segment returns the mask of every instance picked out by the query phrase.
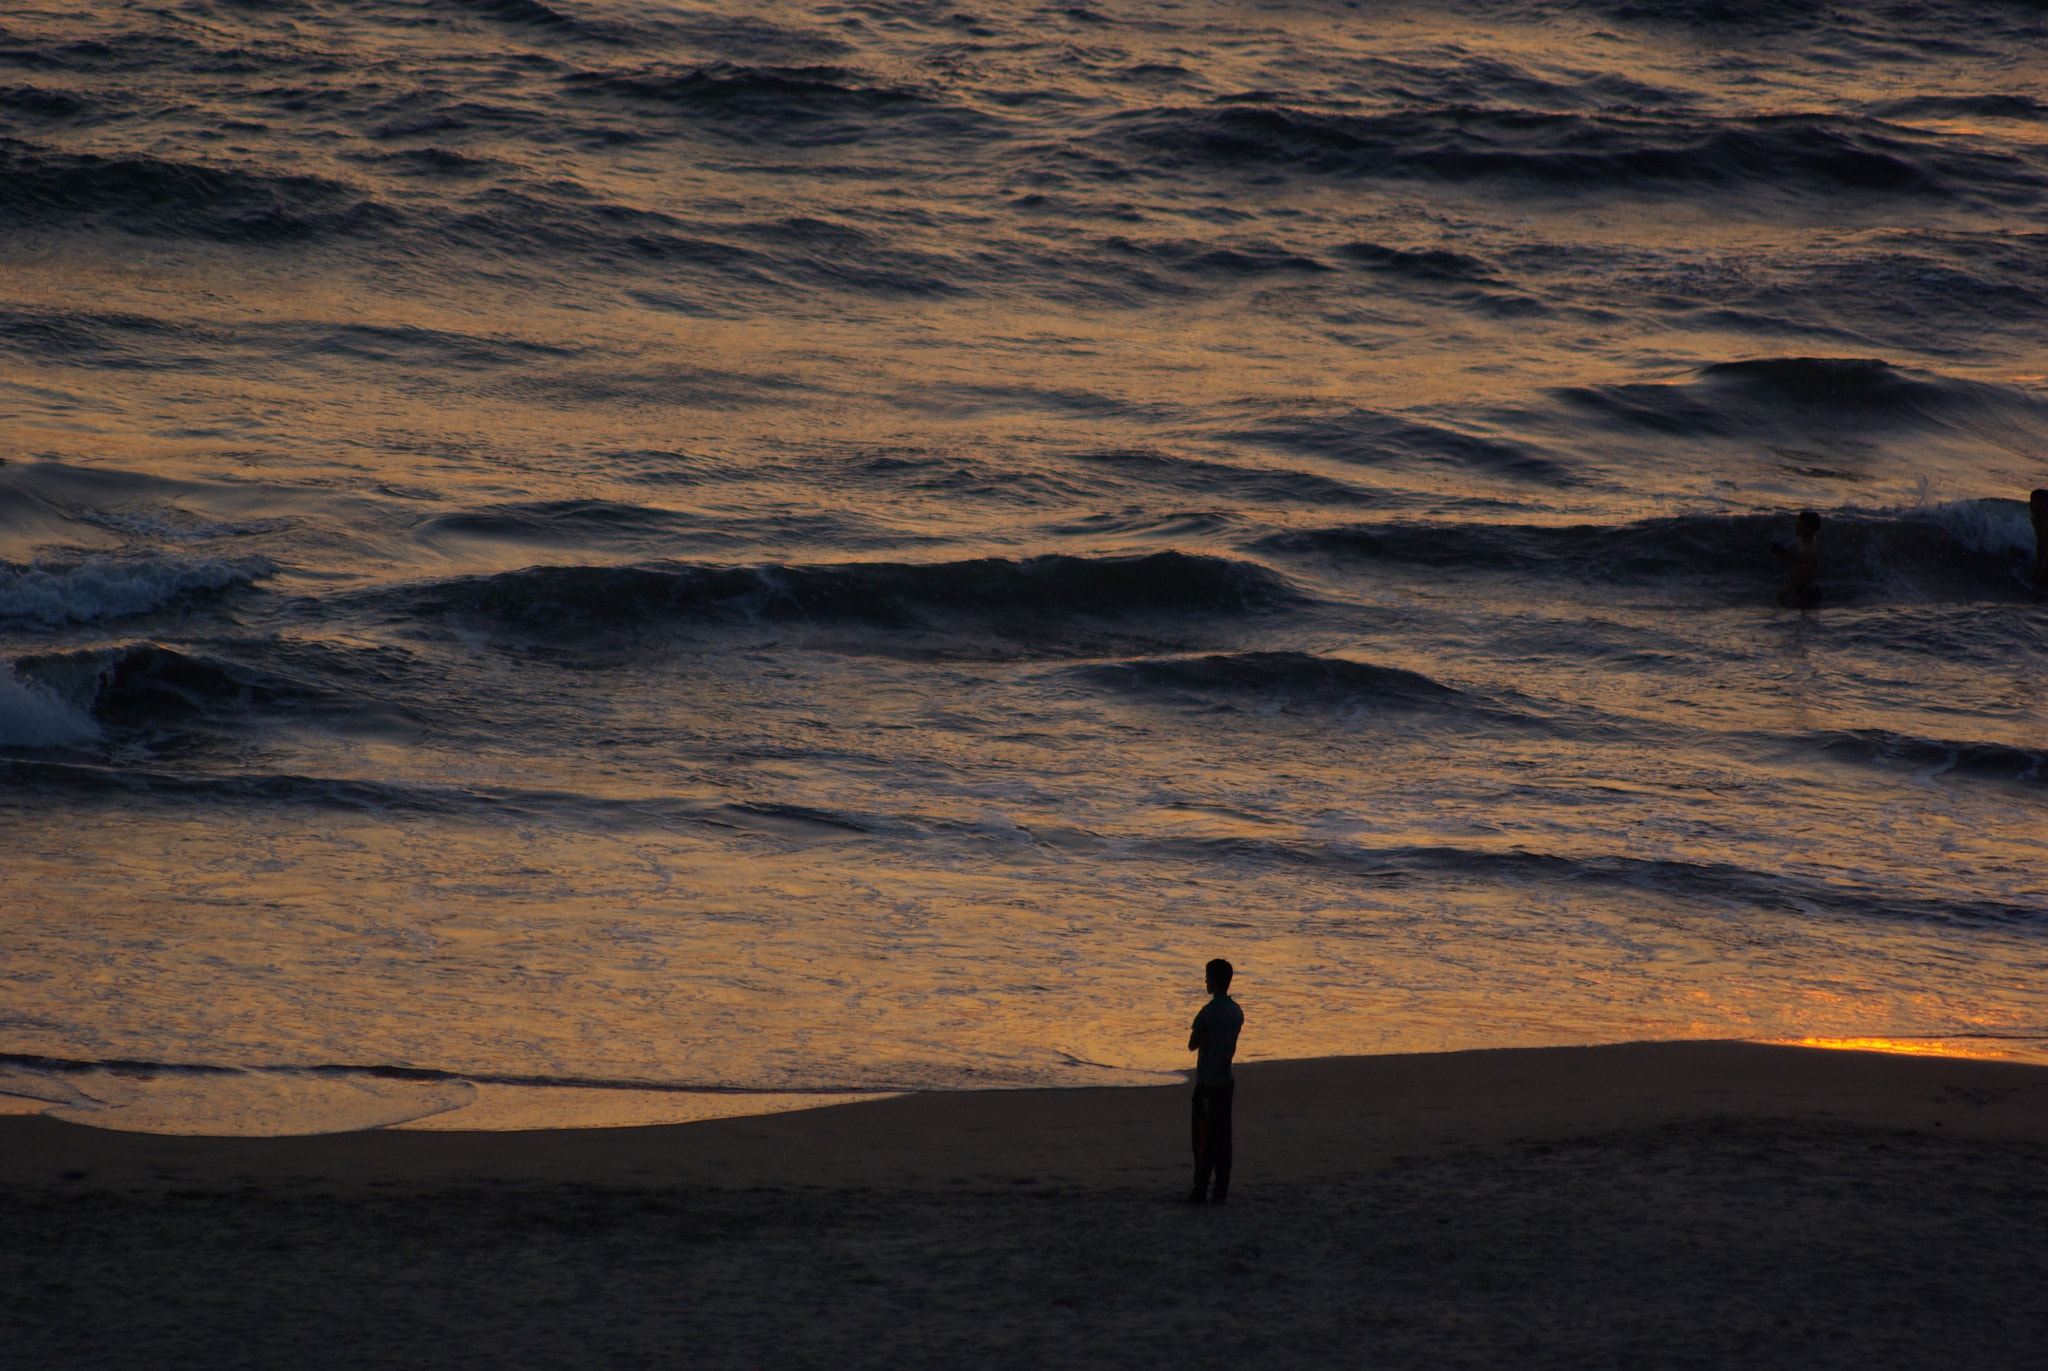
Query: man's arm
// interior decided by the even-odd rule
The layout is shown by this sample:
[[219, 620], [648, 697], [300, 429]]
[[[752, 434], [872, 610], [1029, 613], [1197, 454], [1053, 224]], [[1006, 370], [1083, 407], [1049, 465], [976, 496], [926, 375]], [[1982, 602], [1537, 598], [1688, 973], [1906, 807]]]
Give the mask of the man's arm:
[[1207, 1012], [1205, 1005], [1204, 1011], [1198, 1013], [1193, 1023], [1188, 1044], [1188, 1051], [1199, 1051], [1204, 1045], [1206, 1038], [1206, 1025], [1205, 1021]]

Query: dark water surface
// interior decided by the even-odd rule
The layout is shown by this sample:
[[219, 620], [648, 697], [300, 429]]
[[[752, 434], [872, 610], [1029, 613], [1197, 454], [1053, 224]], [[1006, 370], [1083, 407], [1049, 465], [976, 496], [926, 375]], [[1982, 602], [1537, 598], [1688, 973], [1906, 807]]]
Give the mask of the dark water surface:
[[[768, 1092], [1148, 1081], [1175, 1067], [1205, 957], [1237, 961], [1252, 1057], [1685, 1036], [1928, 1038], [2038, 1056], [2048, 1041], [2048, 612], [2014, 576], [2032, 550], [2024, 493], [2048, 482], [2048, 16], [2025, 4], [765, 4], [194, 2], [9, 8], [0, 23], [0, 1084], [135, 1127], [343, 1127], [545, 1095], [556, 1120], [605, 1114], [584, 1082]], [[1803, 506], [1824, 512], [1822, 608], [1782, 611], [1770, 545]]]

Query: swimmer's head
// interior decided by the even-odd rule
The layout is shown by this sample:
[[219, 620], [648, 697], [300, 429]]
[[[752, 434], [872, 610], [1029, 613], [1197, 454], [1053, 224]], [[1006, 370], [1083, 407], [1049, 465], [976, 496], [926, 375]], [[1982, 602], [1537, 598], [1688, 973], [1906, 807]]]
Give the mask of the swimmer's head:
[[1796, 529], [1798, 536], [1803, 539], [1815, 536], [1821, 524], [1821, 516], [1814, 510], [1804, 510], [1797, 516]]

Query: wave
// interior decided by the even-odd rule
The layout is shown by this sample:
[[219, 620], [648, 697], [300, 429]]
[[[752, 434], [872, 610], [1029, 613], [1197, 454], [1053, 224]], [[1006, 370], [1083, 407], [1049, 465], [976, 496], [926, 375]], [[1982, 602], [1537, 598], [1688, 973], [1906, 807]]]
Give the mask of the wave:
[[1720, 119], [1554, 111], [1467, 105], [1363, 114], [1288, 106], [1235, 104], [1205, 108], [1159, 108], [1119, 117], [1120, 140], [1171, 166], [1284, 167], [1327, 176], [1468, 183], [1503, 182], [1554, 193], [1658, 193], [1747, 192], [1763, 197], [1875, 194], [1945, 201], [1979, 197], [2031, 204], [2048, 185], [2041, 165], [2013, 153], [1983, 151], [1866, 118], [1815, 113]]
[[171, 506], [161, 506], [153, 509], [81, 510], [77, 515], [78, 521], [121, 534], [131, 539], [185, 544], [252, 537], [283, 531], [294, 526], [295, 521], [287, 516], [240, 521], [208, 521]]
[[1339, 248], [1341, 254], [1372, 271], [1420, 282], [1448, 282], [1499, 286], [1504, 284], [1491, 265], [1474, 256], [1443, 249], [1394, 249], [1367, 241], [1361, 241]]
[[584, 543], [593, 538], [672, 533], [690, 523], [682, 515], [641, 506], [603, 500], [573, 500], [544, 502], [523, 502], [447, 513], [427, 519], [412, 530], [415, 537], [431, 538], [440, 534], [519, 541]]
[[1221, 463], [1146, 449], [1085, 450], [1068, 454], [1070, 460], [1123, 473], [1148, 484], [1208, 495], [1219, 495], [1240, 500], [1329, 506], [1342, 505], [1367, 506], [1388, 503], [1388, 496], [1312, 473], [1297, 470]]
[[1614, 426], [1696, 437], [1782, 434], [1785, 423], [1802, 420], [1869, 428], [1956, 427], [1990, 416], [1995, 422], [2048, 421], [2041, 405], [2023, 392], [1989, 384], [1919, 376], [1897, 369], [1881, 359], [1821, 357], [1777, 357], [1716, 363], [1700, 368], [1691, 381], [1681, 384], [1636, 384], [1564, 388], [1554, 393], [1581, 410], [1594, 413]]
[[1476, 703], [1462, 692], [1413, 671], [1296, 652], [1250, 652], [1192, 657], [1150, 658], [1072, 668], [1072, 674], [1108, 688], [1140, 696], [1171, 699], [1191, 697], [1260, 698], [1280, 707], [1297, 704], [1328, 708], [1349, 705], [1414, 709]]
[[600, 547], [619, 555], [654, 555], [719, 548], [780, 548], [828, 546], [846, 553], [865, 546], [901, 550], [909, 540], [895, 529], [863, 520], [857, 512], [711, 515], [701, 511], [686, 513], [612, 501], [541, 501], [510, 503], [452, 512], [422, 521], [409, 531], [415, 540], [468, 539], [559, 548], [586, 554]]
[[745, 567], [662, 564], [616, 567], [536, 567], [484, 577], [459, 578], [397, 593], [414, 614], [485, 620], [504, 630], [550, 633], [665, 621], [857, 623], [899, 627], [931, 627], [950, 617], [1132, 616], [1153, 614], [1246, 612], [1289, 606], [1302, 598], [1282, 577], [1256, 564], [1177, 551], [1136, 556], [1088, 558], [1058, 554], [1019, 560], [992, 558], [936, 564], [864, 563], [834, 565]]
[[360, 152], [345, 154], [350, 160], [400, 175], [445, 178], [471, 178], [496, 174], [510, 169], [510, 164], [496, 158], [476, 156], [436, 145], [388, 152]]
[[1999, 118], [2032, 121], [2048, 120], [2048, 104], [2031, 96], [2013, 93], [1981, 93], [1969, 95], [1916, 96], [1877, 102], [1867, 107], [1871, 114], [1888, 119], [1938, 118], [1949, 119]]
[[187, 353], [175, 349], [171, 343], [203, 333], [200, 329], [139, 315], [75, 311], [0, 309], [0, 347], [25, 355], [59, 359], [64, 365], [87, 365], [119, 370], [193, 369], [204, 364]]
[[1210, 275], [1237, 278], [1276, 273], [1327, 273], [1333, 268], [1314, 258], [1267, 243], [1221, 247], [1199, 239], [1139, 241], [1118, 234], [1103, 240], [1103, 247], [1114, 253], [1194, 275]]
[[30, 654], [17, 659], [14, 670], [72, 708], [114, 727], [139, 728], [175, 724], [233, 709], [314, 703], [331, 699], [330, 691], [221, 660], [147, 642], [59, 653]]
[[[228, 806], [290, 807], [379, 815], [410, 814], [435, 817], [516, 816], [550, 814], [578, 805], [598, 822], [611, 813], [638, 818], [644, 807], [591, 801], [583, 797], [535, 792], [473, 790], [283, 773], [221, 775], [149, 769], [126, 762], [110, 765], [0, 756], [0, 777], [14, 792], [61, 796], [70, 803], [104, 800], [125, 803], [140, 798], [192, 802], [204, 810]], [[661, 822], [696, 817], [693, 813], [673, 814], [649, 805], [645, 809]]]
[[[1771, 553], [1772, 542], [1792, 542], [1792, 516], [1788, 515], [1685, 515], [1613, 525], [1559, 526], [1395, 521], [1282, 532], [1262, 538], [1255, 546], [1271, 553], [1317, 553], [1339, 559], [1454, 572], [1535, 573], [1551, 579], [1590, 584], [1712, 588], [1716, 595], [1783, 583], [1784, 571]], [[1822, 586], [1832, 600], [1919, 594], [1940, 597], [2016, 599], [2027, 595], [2012, 577], [2012, 568], [2033, 552], [2032, 530], [2022, 501], [1985, 499], [1892, 513], [1847, 510], [1826, 513], [1819, 538]]]
[[485, 17], [505, 23], [561, 30], [576, 30], [581, 28], [574, 20], [539, 0], [459, 0], [460, 6]]
[[[670, 214], [595, 196], [580, 186], [493, 186], [419, 219], [413, 240], [423, 251], [471, 251], [515, 258], [575, 258], [583, 268], [638, 273], [650, 264], [709, 273], [729, 284], [782, 290], [794, 285], [860, 290], [890, 296], [938, 296], [958, 293], [969, 264], [961, 257], [894, 246], [865, 231], [822, 232], [831, 225], [792, 229], [788, 220], [764, 234], [762, 224], [698, 226]], [[665, 298], [642, 291], [645, 301]]]
[[98, 741], [101, 730], [92, 718], [38, 682], [20, 680], [14, 675], [0, 671], [0, 748], [44, 748], [79, 746]]
[[336, 356], [375, 363], [411, 366], [428, 365], [457, 370], [481, 370], [541, 361], [576, 359], [579, 348], [505, 334], [489, 335], [447, 331], [410, 325], [379, 325], [353, 323], [304, 326], [268, 332], [259, 345], [320, 356]]
[[10, 139], [0, 139], [0, 222], [28, 229], [106, 226], [153, 236], [192, 237], [243, 244], [281, 243], [382, 230], [399, 222], [398, 213], [339, 182], [307, 175], [276, 175], [140, 156], [118, 157], [65, 153]]
[[563, 79], [569, 90], [587, 96], [611, 96], [656, 103], [684, 113], [715, 120], [740, 120], [757, 129], [781, 129], [787, 137], [790, 127], [929, 111], [939, 107], [929, 94], [906, 87], [868, 82], [857, 73], [837, 66], [754, 66], [721, 61], [694, 67], [578, 72]]
[[94, 560], [77, 563], [40, 563], [28, 566], [0, 563], [0, 624], [26, 624], [52, 628], [70, 624], [87, 624], [138, 616], [199, 596], [249, 584], [275, 571], [272, 563], [252, 557], [234, 562], [139, 559]]
[[92, 108], [92, 102], [78, 93], [49, 87], [31, 86], [0, 86], [0, 109], [52, 120], [72, 119]]
[[[667, 796], [619, 798], [540, 788], [378, 780], [285, 772], [208, 773], [141, 766], [127, 755], [89, 760], [55, 754], [42, 757], [0, 756], [0, 781], [16, 796], [38, 794], [72, 803], [154, 801], [189, 804], [205, 812], [245, 808], [272, 810], [285, 808], [389, 817], [402, 815], [470, 821], [571, 822], [605, 832], [670, 831], [686, 826], [724, 839], [739, 831], [785, 839], [839, 841], [851, 835], [912, 832], [920, 826], [887, 816], [842, 812], [785, 803], [736, 800], [701, 803]], [[23, 748], [60, 746], [32, 742], [11, 745]], [[925, 831], [944, 831], [944, 825], [930, 825]]]
[[1852, 884], [1783, 871], [1762, 871], [1734, 864], [1604, 855], [1573, 857], [1546, 853], [1415, 845], [1373, 848], [1344, 843], [1317, 844], [1240, 838], [1147, 840], [1140, 849], [1177, 859], [1215, 864], [1305, 866], [1371, 881], [1445, 880], [1540, 885], [1654, 894], [1728, 907], [1965, 927], [2005, 926], [2040, 927], [2048, 923], [2048, 910], [2039, 905], [1904, 892], [1888, 886]]
[[1758, 401], [1804, 409], [1932, 419], [1948, 411], [1980, 405], [1989, 397], [2021, 402], [2019, 394], [1998, 387], [1943, 378], [1927, 382], [1896, 369], [1883, 360], [1815, 357], [1789, 357], [1742, 360], [1710, 364], [1699, 370], [1700, 383], [1709, 390], [1730, 392]]
[[1592, 0], [1588, 9], [1622, 23], [1671, 24], [1711, 30], [1740, 29], [1755, 33], [1781, 33], [1822, 28], [1840, 13], [1825, 7], [1786, 6], [1771, 0], [1710, 0], [1709, 4], [1693, 0]]
[[1532, 446], [1512, 440], [1475, 435], [1382, 412], [1362, 409], [1320, 417], [1276, 419], [1219, 436], [1351, 464], [1384, 465], [1414, 462], [1449, 465], [1511, 479], [1555, 486], [1573, 485], [1578, 477], [1567, 465]]
[[[130, 314], [0, 309], [0, 347], [30, 356], [55, 358], [70, 366], [86, 365], [119, 370], [210, 370], [219, 364], [222, 355], [241, 348], [273, 356], [339, 357], [362, 362], [440, 367], [459, 372], [577, 359], [579, 349], [508, 335], [471, 334], [403, 325], [304, 323], [242, 325], [234, 330]], [[707, 377], [737, 387], [755, 379], [709, 372]]]
[[1883, 766], [1902, 766], [1931, 778], [1954, 777], [1969, 780], [2014, 781], [2048, 784], [2048, 752], [1994, 743], [1929, 739], [1872, 729], [1822, 733], [1802, 740], [1836, 758]]

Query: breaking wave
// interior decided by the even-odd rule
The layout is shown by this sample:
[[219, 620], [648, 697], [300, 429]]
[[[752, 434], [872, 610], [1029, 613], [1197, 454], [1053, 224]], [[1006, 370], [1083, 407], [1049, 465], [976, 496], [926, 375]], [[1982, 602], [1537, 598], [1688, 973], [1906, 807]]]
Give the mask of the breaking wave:
[[98, 740], [101, 731], [93, 719], [50, 690], [34, 682], [24, 682], [12, 674], [0, 670], [0, 748], [42, 748], [80, 745]]
[[137, 728], [175, 724], [233, 709], [313, 703], [325, 699], [329, 693], [314, 686], [205, 656], [149, 642], [68, 652], [24, 655], [15, 663], [16, 672], [65, 702], [69, 707], [109, 725]]
[[106, 559], [69, 564], [0, 565], [0, 623], [37, 625], [45, 627], [102, 622], [146, 614], [185, 599], [248, 584], [272, 573], [272, 565], [257, 558], [233, 562]]

